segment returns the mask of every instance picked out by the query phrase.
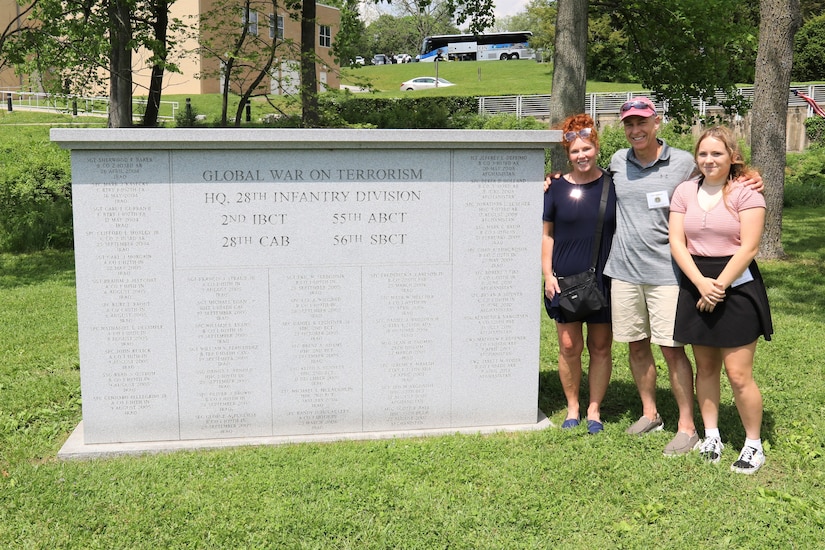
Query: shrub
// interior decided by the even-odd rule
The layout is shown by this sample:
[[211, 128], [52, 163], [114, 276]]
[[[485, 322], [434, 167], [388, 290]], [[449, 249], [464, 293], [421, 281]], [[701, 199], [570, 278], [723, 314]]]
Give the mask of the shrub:
[[334, 112], [346, 125], [372, 126], [378, 128], [391, 128], [395, 129], [408, 128], [416, 129], [461, 128], [467, 119], [476, 113], [477, 101], [475, 97], [430, 97], [408, 98], [377, 98], [349, 97], [345, 95], [337, 94], [321, 98], [321, 106], [327, 117], [331, 117]]
[[187, 100], [183, 109], [178, 110], [175, 114], [175, 126], [183, 128], [190, 128], [200, 126], [200, 119], [198, 110]]
[[548, 125], [532, 117], [526, 117], [520, 118], [515, 115], [509, 114], [498, 114], [482, 118], [482, 129], [519, 130], [519, 129], [538, 130], [546, 130]]
[[33, 139], [22, 130], [13, 138], [6, 139], [1, 154], [4, 168], [0, 173], [0, 251], [13, 252], [25, 252], [51, 248], [70, 248], [73, 244], [70, 155], [56, 145], [48, 142], [48, 138]]
[[695, 146], [695, 138], [692, 134], [690, 128], [684, 129], [684, 127], [673, 122], [661, 124], [658, 136], [666, 141], [670, 146], [687, 151], [692, 154]]
[[[615, 152], [629, 147], [624, 131], [623, 125], [619, 122], [613, 124], [602, 126], [599, 130], [599, 137], [600, 153], [598, 159], [598, 165], [606, 168], [609, 164], [612, 157]], [[689, 133], [682, 133], [678, 125], [671, 123], [663, 123], [660, 127], [658, 136], [666, 141], [669, 146], [685, 150], [692, 153], [694, 145], [694, 137]]]
[[825, 206], [825, 145], [813, 144], [805, 153], [787, 154], [785, 183], [784, 190], [784, 199], [783, 203], [785, 207], [802, 206]]
[[604, 168], [607, 168], [614, 153], [621, 149], [629, 147], [624, 131], [623, 126], [619, 123], [602, 126], [599, 130], [599, 141], [600, 151], [598, 159], [598, 165]]
[[825, 118], [819, 117], [813, 117], [805, 119], [805, 124], [806, 136], [812, 144], [825, 145]]
[[[277, 115], [271, 114], [263, 118], [262, 122], [265, 127], [280, 128], [301, 128], [302, 124], [301, 115]], [[333, 127], [335, 125], [327, 125]]]

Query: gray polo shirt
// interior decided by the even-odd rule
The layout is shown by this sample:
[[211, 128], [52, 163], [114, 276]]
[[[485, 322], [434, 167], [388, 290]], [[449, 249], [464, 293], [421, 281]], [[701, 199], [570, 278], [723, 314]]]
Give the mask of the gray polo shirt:
[[688, 152], [668, 146], [663, 140], [659, 139], [662, 149], [659, 158], [648, 166], [642, 166], [631, 148], [617, 151], [612, 157], [609, 168], [614, 180], [617, 199], [617, 224], [612, 247], [604, 272], [612, 278], [635, 284], [664, 285], [678, 285], [679, 270], [670, 254], [668, 235], [669, 204], [674, 190], [680, 183], [691, 178], [696, 168], [693, 156]]

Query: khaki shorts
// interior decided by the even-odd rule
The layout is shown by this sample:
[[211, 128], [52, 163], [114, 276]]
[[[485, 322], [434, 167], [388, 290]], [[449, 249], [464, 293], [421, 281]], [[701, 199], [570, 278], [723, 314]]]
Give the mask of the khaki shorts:
[[611, 301], [613, 337], [618, 342], [634, 342], [649, 338], [653, 344], [669, 347], [680, 347], [685, 344], [674, 341], [673, 337], [679, 289], [679, 285], [641, 285], [612, 279], [611, 284]]

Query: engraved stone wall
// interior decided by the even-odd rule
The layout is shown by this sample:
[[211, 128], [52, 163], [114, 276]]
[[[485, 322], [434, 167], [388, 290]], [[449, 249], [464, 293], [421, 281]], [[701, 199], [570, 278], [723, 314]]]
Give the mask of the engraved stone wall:
[[374, 131], [352, 131], [326, 146], [294, 132], [261, 130], [232, 141], [221, 135], [165, 133], [125, 132], [54, 130], [53, 139], [72, 149], [77, 285], [84, 437], [87, 444], [419, 430], [537, 423], [541, 216], [544, 151], [548, 132], [467, 132], [435, 147], [444, 134], [401, 131], [376, 140]]

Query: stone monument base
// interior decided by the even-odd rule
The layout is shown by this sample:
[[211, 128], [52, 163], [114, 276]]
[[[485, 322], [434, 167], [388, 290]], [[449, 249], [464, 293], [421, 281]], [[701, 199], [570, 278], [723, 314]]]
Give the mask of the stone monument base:
[[537, 412], [537, 421], [533, 424], [514, 424], [508, 425], [390, 431], [335, 433], [327, 434], [209, 439], [92, 444], [84, 444], [83, 423], [82, 420], [58, 452], [57, 457], [62, 460], [76, 460], [108, 458], [119, 456], [164, 453], [188, 450], [201, 450], [248, 446], [278, 445], [302, 443], [425, 437], [459, 434], [489, 434], [501, 432], [538, 431], [554, 425], [539, 408]]

